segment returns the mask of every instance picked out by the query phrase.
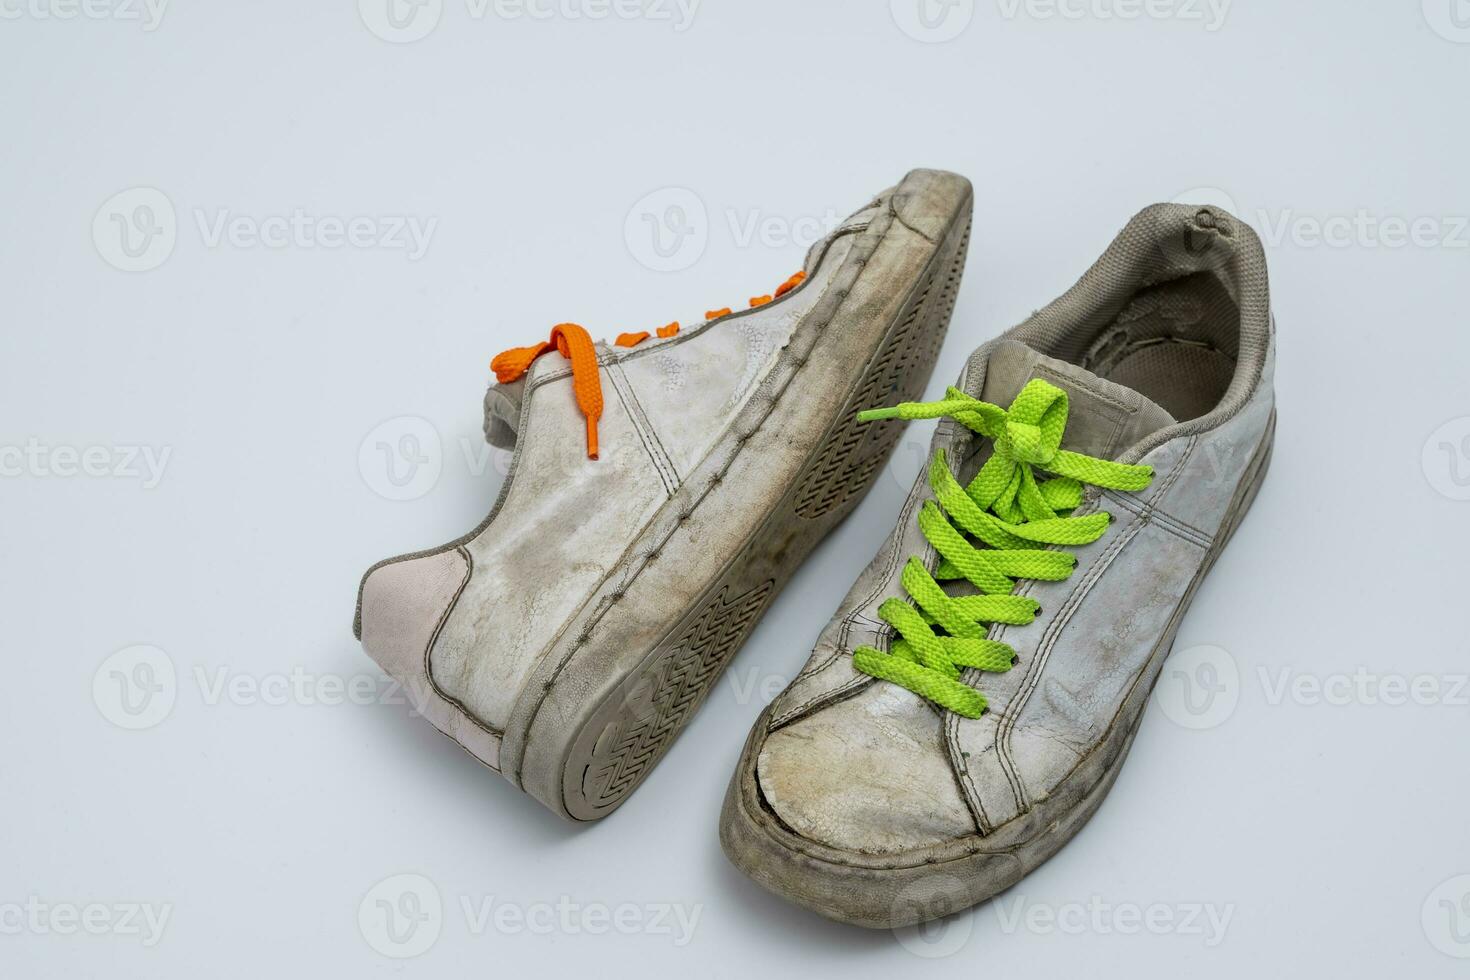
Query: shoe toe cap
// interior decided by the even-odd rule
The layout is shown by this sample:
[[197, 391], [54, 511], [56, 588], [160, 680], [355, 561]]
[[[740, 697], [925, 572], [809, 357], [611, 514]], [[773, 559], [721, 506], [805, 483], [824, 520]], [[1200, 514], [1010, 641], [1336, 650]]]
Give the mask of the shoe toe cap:
[[896, 853], [976, 834], [976, 824], [959, 790], [945, 746], [941, 717], [919, 698], [894, 685], [878, 683], [857, 696], [838, 703], [776, 730], [768, 736], [756, 760], [756, 778], [765, 801], [791, 830], [815, 842], [837, 849], [877, 854]]

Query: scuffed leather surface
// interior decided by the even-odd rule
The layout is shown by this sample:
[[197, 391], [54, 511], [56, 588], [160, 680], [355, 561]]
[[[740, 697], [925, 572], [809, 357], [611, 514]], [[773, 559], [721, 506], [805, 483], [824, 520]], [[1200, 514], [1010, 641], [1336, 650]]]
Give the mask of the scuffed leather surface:
[[567, 362], [552, 353], [537, 359], [517, 395], [518, 454], [504, 500], [491, 523], [464, 546], [473, 560], [473, 574], [438, 636], [429, 657], [433, 681], [480, 724], [503, 733], [529, 675], [592, 594], [622, 560], [637, 536], [733, 423], [761, 383], [800, 320], [819, 301], [851, 245], [840, 237], [815, 257], [820, 263], [803, 286], [778, 302], [627, 350], [599, 344], [605, 409], [600, 426], [601, 459], [586, 459], [583, 418], [576, 405]]
[[1206, 552], [1199, 544], [1184, 541], [1123, 512], [1101, 540], [1076, 551], [1080, 564], [1066, 582], [1028, 582], [1020, 591], [1042, 603], [1043, 615], [1027, 626], [992, 628], [990, 636], [1013, 645], [1020, 660], [999, 686], [986, 675], [977, 681], [991, 699], [992, 710], [980, 719], [950, 718], [947, 727], [950, 743], [969, 760], [960, 780], [988, 830], [1011, 819], [1045, 797], [1087, 751], [1110, 722], [1119, 705], [1119, 695], [1136, 679]]
[[[1207, 549], [1140, 519], [1136, 533], [1130, 535], [1110, 566], [1085, 593], [1078, 589], [1069, 615], [1058, 629], [1043, 632], [1032, 653], [1035, 667], [1002, 723], [999, 735], [1015, 783], [1021, 790], [1023, 807], [1045, 796], [1073, 767], [1105, 731], [1125, 693], [1139, 677], [1153, 649], [1175, 611]], [[1051, 596], [1036, 596], [1045, 604]]]
[[[454, 550], [466, 561], [467, 576], [434, 631], [370, 629], [380, 662], [432, 687], [434, 724], [564, 816], [561, 750], [585, 708], [607, 704], [646, 650], [688, 616], [725, 559], [745, 547], [821, 444], [858, 372], [865, 369], [939, 242], [958, 249], [958, 240], [945, 237], [956, 219], [969, 216], [970, 185], [958, 175], [916, 169], [903, 179], [903, 194], [885, 192], [807, 252], [805, 283], [779, 300], [626, 349], [597, 345], [604, 406], [600, 427], [602, 460], [585, 459], [584, 420], [574, 401], [570, 365], [552, 352], [536, 360], [524, 379], [492, 387], [485, 398], [486, 436], [494, 445], [516, 448], [510, 475], [491, 514], [474, 532], [446, 546], [377, 563], [359, 589], [359, 632], [364, 614], [376, 618], [382, 589], [426, 590], [436, 611], [444, 601], [429, 563]], [[828, 526], [794, 522], [759, 565], [741, 571], [751, 580], [742, 595], [714, 597], [758, 609]], [[701, 560], [691, 563], [688, 547], [699, 548]], [[785, 394], [779, 415], [766, 418]]]
[[446, 614], [468, 578], [470, 569], [465, 554], [456, 549], [377, 567], [367, 578], [363, 587], [362, 616], [362, 642], [367, 653], [403, 686], [411, 706], [493, 768], [499, 765], [500, 736], [472, 722], [431, 684], [424, 654]]
[[[500, 511], [489, 526], [465, 546], [473, 561], [473, 574], [434, 645], [430, 658], [432, 676], [441, 689], [484, 724], [502, 731], [523, 680], [541, 651], [623, 554], [631, 528], [641, 527], [666, 500], [669, 494], [627, 410], [610, 385], [604, 385], [605, 408], [600, 427], [601, 459], [586, 457], [584, 424], [568, 376], [538, 385], [542, 372], [556, 367], [549, 356], [536, 361], [528, 388], [528, 405], [522, 409], [521, 454]], [[528, 574], [542, 580], [528, 583]]]
[[[991, 708], [980, 720], [944, 713], [940, 744], [854, 732], [872, 726], [866, 704], [884, 705], [882, 732], [926, 732], [937, 715], [930, 705], [893, 684], [875, 682], [851, 668], [851, 650], [866, 643], [885, 649], [890, 637], [875, 612], [885, 597], [904, 595], [899, 580], [903, 562], [913, 554], [932, 567], [936, 558], [917, 528], [915, 514], [932, 494], [921, 472], [892, 534], [825, 629], [806, 667], [773, 704], [766, 744], [757, 759], [756, 777], [770, 807], [796, 832], [828, 847], [876, 853], [933, 846], [940, 831], [955, 837], [985, 833], [1027, 812], [1051, 793], [1101, 741], [1144, 670], [1202, 565], [1271, 416], [1271, 356], [1255, 395], [1237, 415], [1208, 431], [1167, 440], [1140, 460], [1155, 467], [1155, 482], [1140, 494], [1090, 492], [1081, 512], [1105, 508], [1117, 518], [1098, 542], [1071, 550], [1079, 563], [1069, 580], [1055, 583], [1023, 581], [1017, 590], [1040, 601], [1043, 615], [1024, 627], [993, 626], [989, 635], [1015, 646], [1019, 663], [1006, 674], [966, 671], [966, 680], [985, 692]], [[1142, 395], [1001, 338], [972, 360], [957, 387], [1004, 406], [1032, 375], [1067, 389], [1072, 412], [1064, 447], [1112, 459], [1174, 420]], [[985, 454], [962, 464], [952, 458], [969, 442], [967, 431], [944, 422], [930, 451], [945, 448], [964, 479], [976, 470]], [[804, 742], [854, 746], [859, 752], [809, 752], [803, 773], [790, 731]], [[873, 778], [863, 749], [915, 777]], [[949, 819], [956, 785], [970, 813], [969, 827]], [[946, 815], [941, 820], [915, 819], [914, 808]], [[890, 793], [886, 807], [870, 798], [882, 790]], [[856, 796], [842, 788], [847, 780], [863, 788]], [[904, 743], [901, 762], [890, 749]]]
[[[903, 595], [900, 579], [904, 563], [913, 554], [932, 567], [936, 556], [917, 525], [916, 514], [934, 495], [928, 484], [927, 465], [922, 469], [897, 519], [894, 531], [857, 581], [821, 637], [806, 667], [778, 698], [771, 718], [776, 728], [819, 703], [869, 679], [850, 668], [850, 651], [865, 644], [886, 650], [890, 628], [878, 617], [878, 607], [889, 597]], [[986, 357], [973, 361], [955, 386], [985, 400], [1006, 407], [1030, 378], [1038, 376], [1065, 389], [1069, 395], [1069, 422], [1063, 443], [1066, 449], [1110, 458], [1144, 435], [1174, 421], [1162, 410], [1141, 395], [1095, 377], [1078, 367], [1043, 356], [1024, 345], [1001, 338], [985, 348]], [[977, 442], [968, 429], [947, 421], [938, 428], [927, 458], [942, 450], [965, 483], [985, 457], [963, 460], [967, 447]], [[977, 440], [988, 448], [988, 440]]]
[[[1024, 627], [994, 627], [989, 635], [1013, 645], [1022, 661], [1008, 676], [1014, 688], [1002, 701], [992, 696], [993, 711], [977, 721], [953, 716], [948, 725], [951, 744], [970, 763], [961, 776], [968, 796], [990, 827], [1012, 819], [1046, 798], [1102, 736], [1115, 717], [1123, 698], [1147, 667], [1181, 600], [1201, 569], [1270, 419], [1274, 354], [1268, 356], [1259, 388], [1241, 412], [1212, 430], [1171, 440], [1145, 454], [1141, 462], [1155, 467], [1154, 485], [1137, 495], [1108, 492], [1098, 504], [1117, 518], [1103, 539], [1077, 552], [1080, 563], [1069, 580], [1057, 583], [1028, 582], [1020, 591], [1042, 602], [1044, 616]], [[994, 689], [987, 677], [983, 683], [989, 696]]]
[[882, 684], [777, 731], [766, 742], [759, 756], [758, 776], [765, 799], [781, 820], [804, 837], [838, 848], [869, 853], [890, 853], [975, 833], [976, 827], [944, 754], [941, 716], [914, 694], [896, 685]]
[[[766, 375], [802, 317], [806, 316], [822, 295], [821, 282], [815, 288], [798, 290], [786, 300], [713, 326], [695, 340], [685, 343], [664, 343], [623, 362], [623, 371], [634, 396], [649, 415], [652, 427], [680, 482], [687, 478], [723, 435], [726, 427], [721, 421], [735, 418]], [[832, 248], [822, 267], [829, 270], [840, 267], [852, 240], [840, 239]]]

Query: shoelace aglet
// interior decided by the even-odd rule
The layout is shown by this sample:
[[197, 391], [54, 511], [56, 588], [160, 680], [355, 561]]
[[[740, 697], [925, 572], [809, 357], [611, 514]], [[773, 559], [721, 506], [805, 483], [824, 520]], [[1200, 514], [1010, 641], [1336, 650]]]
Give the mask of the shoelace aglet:
[[860, 411], [857, 416], [858, 422], [867, 422], [900, 418], [901, 412], [901, 406], [892, 406], [892, 407], [873, 409]]
[[598, 436], [598, 420], [592, 417], [586, 417], [587, 453], [589, 459], [596, 460], [599, 458]]

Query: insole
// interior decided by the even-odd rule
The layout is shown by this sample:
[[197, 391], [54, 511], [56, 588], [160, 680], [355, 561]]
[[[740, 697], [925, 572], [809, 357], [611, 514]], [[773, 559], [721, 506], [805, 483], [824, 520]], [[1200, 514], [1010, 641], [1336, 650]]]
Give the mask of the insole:
[[1181, 422], [1211, 411], [1220, 401], [1233, 378], [1239, 342], [1239, 310], [1218, 279], [1207, 273], [1199, 273], [1141, 290], [1106, 329], [1102, 331], [1083, 359], [1083, 366], [1095, 374], [1144, 394]]

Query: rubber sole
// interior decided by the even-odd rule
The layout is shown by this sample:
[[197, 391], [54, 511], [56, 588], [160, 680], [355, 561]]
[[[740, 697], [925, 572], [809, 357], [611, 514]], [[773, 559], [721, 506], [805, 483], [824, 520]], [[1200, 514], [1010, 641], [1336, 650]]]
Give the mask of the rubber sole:
[[870, 928], [894, 928], [915, 925], [964, 910], [1003, 892], [1060, 850], [1096, 812], [1121, 771], [1179, 627], [1199, 587], [1252, 506], [1268, 470], [1274, 441], [1274, 413], [1232, 502], [1223, 534], [1215, 541], [1154, 651], [1144, 676], [1127, 697], [1122, 714], [1128, 721], [1095, 747], [1091, 757], [1099, 762], [1080, 796], [1068, 807], [1034, 822], [1040, 829], [1030, 838], [1002, 847], [991, 837], [973, 838], [967, 852], [947, 859], [870, 861], [810, 842], [789, 830], [763, 802], [755, 775], [755, 762], [767, 732], [769, 707], [755, 723], [733, 777], [721, 812], [720, 831], [722, 847], [730, 861], [766, 889], [833, 920]]
[[[810, 551], [858, 504], [879, 474], [902, 433], [902, 427], [858, 426], [853, 419], [858, 409], [920, 397], [933, 368], [952, 313], [968, 246], [971, 193], [968, 182], [953, 175], [917, 170], [893, 193], [921, 212], [949, 215], [918, 275], [905, 273], [904, 303], [887, 320], [881, 338], [826, 424], [823, 436], [740, 550], [724, 559], [709, 583], [658, 641], [641, 649], [622, 649], [606, 633], [606, 621], [588, 617], [570, 627], [571, 647], [555, 664], [551, 659], [526, 688], [540, 695], [521, 704], [508, 729], [505, 774], [554, 811], [577, 821], [597, 820], [614, 811], [640, 785], [692, 717], [770, 603]], [[841, 308], [794, 363], [794, 377], [784, 390], [801, 390], [796, 382], [815, 365], [851, 357]], [[877, 240], [853, 261], [854, 284], [839, 291], [839, 298], [861, 295], [864, 274], [883, 282], [885, 261], [914, 261], [912, 240], [903, 254]], [[721, 486], [722, 471], [710, 477], [711, 487], [698, 505], [705, 520], [741, 498], [740, 473], [732, 469]], [[687, 563], [713, 560], [693, 542], [679, 543], [677, 528], [647, 546], [653, 558], [682, 547], [675, 559], [697, 576]], [[742, 441], [773, 437], [769, 424], [735, 436]], [[611, 595], [620, 598], [643, 586], [638, 579]], [[606, 608], [606, 599], [589, 603], [589, 613]]]
[[[564, 772], [565, 805], [578, 820], [599, 819], [620, 805], [660, 759], [697, 710], [774, 597], [826, 531], [807, 535], [799, 550], [780, 540], [782, 530], [798, 518], [835, 524], [855, 508], [872, 485], [902, 433], [902, 428], [860, 427], [849, 422], [830, 435], [810, 465], [809, 473], [784, 501], [763, 532], [706, 595], [684, 625], [650, 653], [644, 663], [578, 732]], [[850, 420], [860, 407], [914, 399], [922, 394], [947, 326], [964, 261], [964, 240], [949, 268], [927, 282], [905, 319], [900, 321], [849, 399], [844, 417]], [[786, 556], [779, 578], [770, 577], [770, 556], [779, 550]]]

